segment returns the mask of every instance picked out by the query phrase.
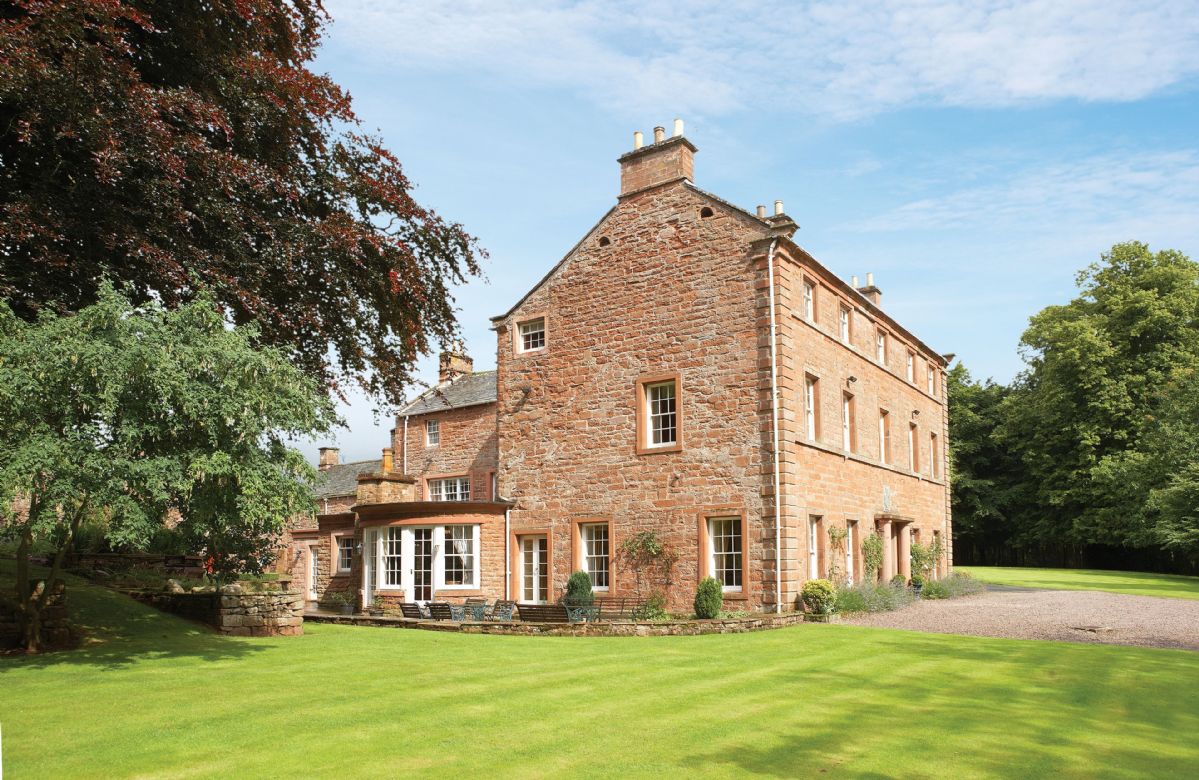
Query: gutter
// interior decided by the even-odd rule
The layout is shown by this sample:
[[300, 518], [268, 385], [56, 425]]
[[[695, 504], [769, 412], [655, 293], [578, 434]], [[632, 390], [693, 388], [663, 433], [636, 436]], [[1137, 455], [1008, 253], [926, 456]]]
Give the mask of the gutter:
[[771, 411], [771, 421], [774, 491], [775, 529], [775, 613], [782, 613], [781, 597], [782, 593], [781, 550], [781, 506], [782, 502], [780, 464], [778, 420], [777, 342], [777, 328], [775, 308], [774, 254], [778, 241], [776, 236], [771, 242], [767, 254], [770, 337]]

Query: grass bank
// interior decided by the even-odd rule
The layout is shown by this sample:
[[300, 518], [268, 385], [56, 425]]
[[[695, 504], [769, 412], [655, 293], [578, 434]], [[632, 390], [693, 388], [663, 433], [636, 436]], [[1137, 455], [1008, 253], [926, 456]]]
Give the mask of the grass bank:
[[1199, 599], [1199, 577], [1118, 571], [1011, 567], [959, 566], [955, 570], [967, 572], [977, 579], [987, 583], [1034, 588], [1072, 590], [1092, 590], [1137, 595], [1193, 599]]
[[0, 702], [5, 768], [13, 777], [376, 776], [418, 773], [452, 776], [652, 775], [881, 777], [1194, 777], [1199, 771], [1199, 700], [1192, 691], [1199, 674], [1199, 653], [920, 634], [840, 625], [808, 625], [757, 634], [671, 638], [553, 638], [478, 636], [311, 624], [302, 638], [228, 639], [100, 588], [73, 583], [69, 597], [78, 620], [89, 626], [97, 641], [79, 650], [36, 658], [0, 658]]

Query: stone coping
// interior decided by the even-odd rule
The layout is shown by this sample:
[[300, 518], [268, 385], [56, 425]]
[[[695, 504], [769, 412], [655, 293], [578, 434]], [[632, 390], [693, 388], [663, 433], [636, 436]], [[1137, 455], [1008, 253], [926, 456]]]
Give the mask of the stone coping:
[[304, 617], [306, 622], [412, 629], [472, 634], [570, 636], [690, 636], [712, 634], [744, 633], [786, 627], [804, 622], [804, 612], [765, 613], [744, 617], [706, 620], [693, 619], [656, 622], [640, 621], [602, 621], [591, 623], [550, 623], [515, 621], [504, 622], [494, 621], [436, 621], [387, 616], [374, 616], [362, 614], [344, 615], [328, 612], [306, 612]]

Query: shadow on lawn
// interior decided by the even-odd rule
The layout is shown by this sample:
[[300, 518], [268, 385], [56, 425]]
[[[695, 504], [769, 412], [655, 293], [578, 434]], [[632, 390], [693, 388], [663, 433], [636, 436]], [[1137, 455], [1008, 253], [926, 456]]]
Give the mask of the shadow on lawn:
[[[68, 577], [67, 596], [69, 619], [84, 634], [80, 647], [33, 656], [13, 655], [0, 656], [0, 674], [19, 668], [42, 668], [66, 665], [92, 666], [104, 669], [117, 669], [127, 667], [140, 661], [158, 658], [183, 657], [214, 661], [243, 657], [263, 651], [262, 639], [245, 639], [222, 636], [210, 627], [151, 608], [115, 591], [92, 585], [73, 577]], [[0, 582], [0, 587], [12, 588], [10, 582]]]
[[[1129, 712], [1131, 700], [1143, 693], [1121, 681], [1133, 666], [1142, 678], [1161, 681], [1163, 690], [1185, 685], [1188, 672], [1173, 658], [1130, 658], [1125, 665], [1104, 654], [1092, 654], [1057, 644], [1020, 646], [1007, 642], [965, 649], [957, 642], [952, 647], [933, 638], [914, 649], [915, 637], [904, 634], [904, 656], [914, 651], [931, 658], [949, 653], [977, 668], [993, 667], [1004, 672], [955, 680], [939, 674], [918, 675], [899, 666], [893, 672], [904, 677], [904, 684], [881, 688], [872, 674], [838, 674], [838, 681], [848, 692], [859, 686], [862, 693], [852, 705], [844, 700], [823, 708], [817, 701], [802, 720], [763, 734], [762, 743], [743, 743], [737, 749], [693, 756], [683, 764], [697, 771], [717, 766], [773, 777], [830, 775], [864, 778], [891, 778], [896, 773], [886, 769], [888, 755], [895, 754], [895, 766], [910, 767], [924, 763], [926, 771], [907, 774], [912, 777], [946, 777], [963, 768], [988, 776], [1037, 776], [1150, 772], [1158, 776], [1192, 776], [1199, 750], [1162, 751], [1162, 738], [1174, 735], [1185, 745], [1199, 707], [1146, 706], [1135, 715]], [[873, 641], [861, 660], [864, 665], [883, 663], [891, 657], [887, 640]], [[1078, 762], [1079, 755], [1091, 756], [1083, 766]]]

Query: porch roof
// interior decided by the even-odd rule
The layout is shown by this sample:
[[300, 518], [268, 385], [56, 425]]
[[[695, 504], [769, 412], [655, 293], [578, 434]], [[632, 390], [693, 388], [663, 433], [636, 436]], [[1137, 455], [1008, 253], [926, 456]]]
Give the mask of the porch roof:
[[505, 501], [406, 501], [400, 502], [355, 505], [351, 510], [357, 513], [362, 525], [376, 525], [402, 519], [425, 518], [432, 519], [448, 515], [475, 514], [502, 514], [516, 503]]

